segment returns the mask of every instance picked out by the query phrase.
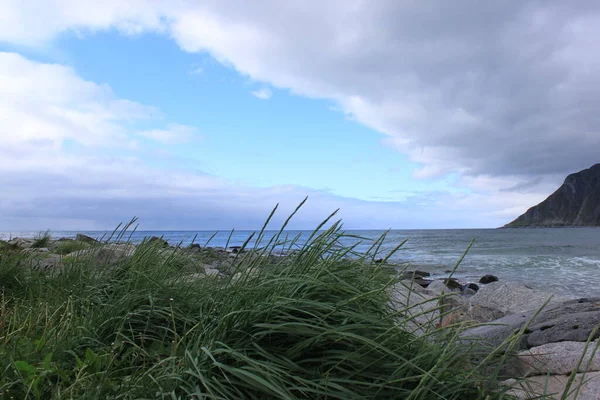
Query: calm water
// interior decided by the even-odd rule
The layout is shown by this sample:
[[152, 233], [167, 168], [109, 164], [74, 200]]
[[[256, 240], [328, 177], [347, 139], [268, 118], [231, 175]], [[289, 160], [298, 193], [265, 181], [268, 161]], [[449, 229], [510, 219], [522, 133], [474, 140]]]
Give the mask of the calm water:
[[[409, 262], [411, 267], [429, 271], [436, 276], [443, 276], [444, 271], [453, 267], [474, 237], [475, 242], [459, 269], [458, 277], [469, 280], [476, 280], [482, 275], [490, 273], [499, 276], [502, 280], [522, 282], [534, 287], [581, 296], [600, 296], [600, 228], [558, 228], [546, 229], [533, 229], [438, 230], [397, 230], [389, 232], [383, 248], [389, 250], [405, 239], [409, 240], [393, 258], [394, 262]], [[167, 231], [140, 231], [133, 234], [130, 239], [136, 243], [146, 236], [162, 236], [173, 244], [178, 243], [189, 244], [196, 235], [196, 243], [205, 244], [215, 232]], [[231, 235], [229, 246], [240, 245], [249, 237], [250, 231], [239, 231]], [[210, 246], [225, 247], [230, 232], [219, 232], [211, 239]], [[372, 240], [380, 236], [384, 231], [347, 231], [348, 234], [358, 235]], [[0, 240], [18, 236], [25, 237], [35, 236], [34, 232], [0, 232]], [[288, 231], [290, 239], [300, 233], [300, 243], [308, 238], [310, 232]], [[52, 232], [53, 237], [74, 237], [77, 232]], [[363, 240], [356, 250], [365, 251], [370, 247], [369, 240]], [[105, 232], [82, 232], [95, 237], [102, 237]], [[357, 239], [347, 238], [344, 244], [355, 244]], [[267, 232], [266, 241], [275, 233]], [[385, 257], [385, 251], [380, 255]]]

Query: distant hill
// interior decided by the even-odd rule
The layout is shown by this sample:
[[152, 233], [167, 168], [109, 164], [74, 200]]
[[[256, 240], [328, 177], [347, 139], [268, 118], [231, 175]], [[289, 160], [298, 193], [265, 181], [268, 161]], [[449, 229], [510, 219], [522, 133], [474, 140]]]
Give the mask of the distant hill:
[[522, 227], [556, 227], [579, 226], [600, 226], [600, 163], [586, 169], [569, 175], [561, 186], [543, 202], [531, 208], [525, 213], [503, 227], [509, 228]]

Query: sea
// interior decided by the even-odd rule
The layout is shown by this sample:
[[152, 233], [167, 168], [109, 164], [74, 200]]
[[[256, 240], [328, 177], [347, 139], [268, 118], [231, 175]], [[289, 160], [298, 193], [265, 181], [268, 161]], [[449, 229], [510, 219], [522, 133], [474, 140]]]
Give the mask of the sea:
[[[400, 243], [406, 241], [402, 246], [389, 260], [400, 268], [416, 269], [430, 272], [433, 278], [447, 276], [447, 271], [454, 268], [472, 242], [470, 249], [458, 267], [454, 276], [463, 281], [477, 282], [482, 275], [495, 274], [500, 280], [522, 283], [534, 288], [575, 296], [600, 297], [600, 228], [520, 228], [516, 229], [460, 229], [438, 230], [393, 230], [389, 231], [363, 230], [344, 231], [346, 235], [339, 240], [342, 246], [356, 245], [355, 250], [359, 253], [365, 253], [385, 232], [385, 238], [376, 258], [383, 258]], [[129, 240], [135, 243], [149, 236], [163, 237], [172, 244], [188, 245], [193, 242], [213, 247], [242, 246], [254, 231], [135, 231], [124, 234], [119, 240]], [[55, 231], [50, 233], [53, 238], [74, 238], [78, 232], [97, 238], [107, 239], [111, 233], [98, 231]], [[282, 237], [289, 239], [284, 251], [290, 251], [289, 244], [292, 238], [297, 238], [296, 247], [300, 246], [310, 239], [311, 231], [286, 231]], [[38, 232], [0, 232], [0, 239], [19, 237], [34, 237]], [[267, 231], [258, 246], [266, 244], [277, 232]], [[255, 240], [250, 240], [249, 247], [256, 245]]]

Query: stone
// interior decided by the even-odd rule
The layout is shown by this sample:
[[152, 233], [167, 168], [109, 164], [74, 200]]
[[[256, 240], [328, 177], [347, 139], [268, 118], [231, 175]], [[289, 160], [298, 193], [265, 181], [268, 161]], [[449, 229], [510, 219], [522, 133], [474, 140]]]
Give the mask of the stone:
[[56, 254], [51, 254], [40, 259], [37, 257], [30, 260], [30, 264], [32, 269], [37, 270], [55, 270], [63, 265], [61, 256]]
[[468, 289], [470, 289], [476, 292], [479, 290], [479, 286], [477, 284], [473, 283], [467, 283], [467, 284], [463, 286], [463, 290]]
[[148, 243], [159, 246], [164, 247], [169, 247], [169, 243], [161, 237], [153, 236], [147, 240]]
[[434, 280], [427, 286], [427, 290], [429, 295], [436, 296], [440, 295], [444, 293], [459, 293], [459, 290], [450, 288], [441, 280]]
[[[520, 331], [528, 323], [527, 327], [520, 338], [517, 349], [527, 349], [545, 344], [566, 341], [572, 341], [585, 342], [600, 323], [600, 298], [570, 300], [556, 304], [550, 304], [540, 311], [535, 309], [520, 313], [508, 315], [496, 320], [491, 324], [467, 329], [461, 333], [461, 337], [470, 340], [475, 339], [496, 348], [514, 333]], [[596, 332], [592, 339], [600, 337], [600, 332]]]
[[51, 251], [47, 248], [26, 248], [22, 250], [22, 253], [31, 254], [39, 254], [48, 253]]
[[95, 244], [99, 243], [99, 241], [89, 236], [84, 234], [78, 233], [76, 236], [76, 240], [84, 243], [91, 244]]
[[540, 308], [549, 299], [549, 304], [553, 304], [568, 300], [571, 297], [556, 295], [542, 291], [533, 289], [526, 286], [514, 283], [498, 282], [493, 282], [481, 287], [475, 295], [470, 298], [471, 303], [491, 308], [495, 308], [501, 311], [506, 315]]
[[193, 243], [189, 245], [189, 249], [194, 249], [201, 250], [201, 248], [200, 244], [196, 243]]
[[479, 283], [486, 284], [493, 283], [491, 282], [496, 282], [499, 280], [498, 277], [497, 277], [493, 275], [484, 275], [481, 279], [480, 277]]
[[23, 249], [31, 248], [33, 244], [33, 240], [22, 238], [14, 238], [8, 242], [9, 245]]
[[[512, 379], [505, 381], [504, 384], [513, 388], [506, 394], [514, 396], [518, 399], [543, 399], [586, 400], [598, 400], [600, 397], [600, 372], [592, 372], [584, 374], [580, 373], [576, 374], [575, 379], [566, 396], [562, 396], [566, 389], [570, 375], [533, 376], [522, 382]], [[575, 397], [577, 388], [580, 389]], [[546, 397], [539, 397], [546, 394]]]
[[131, 244], [107, 244], [96, 248], [81, 250], [70, 253], [65, 257], [77, 259], [91, 259], [101, 264], [114, 264], [118, 262], [131, 257], [135, 251], [135, 246]]
[[600, 352], [597, 351], [598, 341], [590, 342], [584, 356], [584, 351], [586, 346], [586, 342], [575, 342], [569, 341], [554, 343], [549, 343], [519, 352], [518, 356], [521, 376], [541, 375], [566, 375], [575, 370], [579, 372], [593, 372], [600, 371]]
[[459, 283], [457, 279], [453, 278], [446, 278], [448, 279], [444, 279], [443, 282], [447, 287], [453, 290], [460, 290], [462, 289], [462, 285]]
[[390, 304], [398, 313], [399, 322], [416, 334], [421, 335], [436, 327], [440, 321], [440, 308], [439, 299], [431, 295], [419, 285], [410, 280], [404, 280], [399, 282], [390, 288]]

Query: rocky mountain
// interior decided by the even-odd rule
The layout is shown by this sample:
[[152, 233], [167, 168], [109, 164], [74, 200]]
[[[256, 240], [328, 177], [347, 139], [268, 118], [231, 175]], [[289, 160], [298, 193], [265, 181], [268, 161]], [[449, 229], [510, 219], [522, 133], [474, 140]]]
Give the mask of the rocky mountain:
[[525, 213], [505, 226], [509, 228], [518, 227], [555, 227], [578, 226], [600, 226], [600, 163], [586, 169], [569, 175], [561, 186], [543, 202], [531, 208]]

